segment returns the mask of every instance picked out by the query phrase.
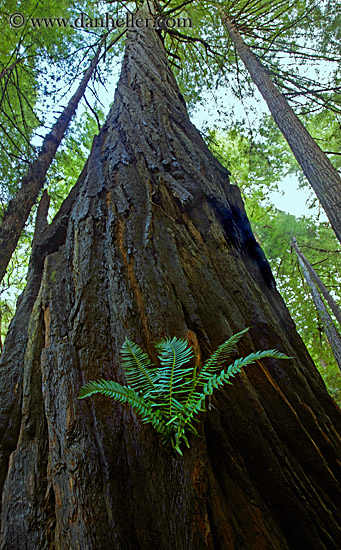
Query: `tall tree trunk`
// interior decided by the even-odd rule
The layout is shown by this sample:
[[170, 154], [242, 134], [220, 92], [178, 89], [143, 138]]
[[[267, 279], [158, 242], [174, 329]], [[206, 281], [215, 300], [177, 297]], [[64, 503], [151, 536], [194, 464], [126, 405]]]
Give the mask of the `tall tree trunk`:
[[237, 28], [224, 13], [222, 19], [232, 42], [250, 75], [267, 104], [270, 111], [275, 121], [288, 143], [296, 159], [317, 196], [324, 210], [339, 241], [341, 242], [341, 180], [337, 171], [321, 149], [303, 125], [284, 97], [275, 86], [263, 66], [244, 41]]
[[341, 311], [338, 305], [332, 297], [320, 278], [319, 277], [314, 269], [300, 249], [295, 238], [294, 237], [291, 244], [297, 254], [304, 264], [307, 271], [308, 271], [311, 278], [317, 286], [322, 295], [330, 307], [341, 327]]
[[[229, 185], [227, 172], [212, 155], [189, 119], [158, 34], [151, 28], [130, 30], [122, 70], [111, 113], [94, 144], [85, 170], [57, 218], [36, 241], [31, 260], [42, 282], [30, 316], [26, 302], [25, 323], [30, 322], [19, 350], [14, 336], [23, 327], [14, 319], [3, 353], [4, 363], [0, 383], [7, 401], [0, 400], [2, 479], [2, 547], [8, 549], [33, 549], [136, 550], [261, 549], [338, 549], [337, 496], [338, 411], [309, 356], [275, 287], [269, 266], [252, 233], [237, 186]], [[226, 337], [247, 326], [253, 327], [238, 347], [240, 354], [275, 347], [295, 358], [289, 361], [268, 360], [252, 367], [212, 400], [214, 406], [199, 427], [201, 437], [192, 436], [182, 458], [163, 445], [151, 425], [142, 425], [132, 411], [102, 396], [84, 401], [77, 401], [78, 390], [88, 380], [104, 378], [125, 382], [118, 355], [126, 335], [153, 356], [153, 341], [163, 336], [184, 336], [197, 343], [204, 360]]]
[[36, 159], [31, 163], [26, 174], [22, 179], [20, 187], [16, 195], [10, 202], [5, 212], [1, 221], [0, 232], [0, 281], [3, 279], [9, 262], [16, 247], [22, 231], [28, 218], [32, 208], [43, 186], [47, 172], [55, 156], [57, 150], [62, 140], [71, 120], [75, 113], [89, 81], [97, 65], [105, 38], [104, 36], [101, 40], [96, 52], [76, 91], [52, 128], [51, 132], [44, 138], [43, 144], [40, 152]]
[[303, 255], [298, 246], [296, 239], [294, 238], [291, 243], [292, 247], [296, 252], [304, 277], [306, 280], [312, 297], [324, 330], [328, 339], [330, 346], [340, 370], [341, 370], [341, 338], [329, 313], [322, 299], [317, 286], [315, 283], [316, 281], [312, 274], [313, 269], [312, 267], [308, 268], [306, 259]]

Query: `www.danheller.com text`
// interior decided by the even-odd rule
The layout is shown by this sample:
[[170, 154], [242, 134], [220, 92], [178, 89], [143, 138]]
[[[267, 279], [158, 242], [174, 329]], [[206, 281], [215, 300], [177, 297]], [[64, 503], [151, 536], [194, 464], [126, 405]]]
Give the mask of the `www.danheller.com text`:
[[182, 17], [172, 18], [159, 16], [153, 17], [142, 17], [128, 12], [123, 16], [113, 15], [107, 12], [104, 16], [96, 17], [90, 17], [83, 13], [78, 17], [74, 19], [62, 17], [31, 17], [27, 18], [24, 14], [17, 12], [11, 15], [9, 19], [10, 25], [14, 28], [19, 28], [24, 26], [26, 22], [34, 29], [53, 27], [58, 28], [65, 28], [69, 27], [76, 28], [146, 28], [154, 28], [158, 29], [167, 28], [191, 28], [192, 24], [191, 19]]

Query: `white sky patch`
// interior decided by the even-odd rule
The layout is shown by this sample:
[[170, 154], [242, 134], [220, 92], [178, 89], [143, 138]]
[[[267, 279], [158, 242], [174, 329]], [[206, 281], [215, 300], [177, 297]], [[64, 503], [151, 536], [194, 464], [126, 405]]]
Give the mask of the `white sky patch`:
[[[328, 221], [324, 213], [320, 215], [318, 207], [309, 208], [307, 203], [311, 197], [311, 192], [306, 188], [300, 188], [297, 176], [291, 174], [278, 181], [279, 192], [270, 191], [269, 196], [270, 200], [277, 208], [297, 217], [304, 216], [310, 217], [313, 216], [319, 216], [319, 221]], [[208, 96], [205, 100], [205, 105], [201, 105], [197, 106], [191, 115], [191, 121], [199, 130], [204, 127], [219, 127], [220, 117], [215, 108], [215, 102]], [[257, 104], [257, 111], [254, 109], [249, 111], [248, 116], [250, 121], [256, 128], [263, 114], [267, 112], [264, 103], [260, 96], [254, 99], [253, 103]], [[234, 100], [233, 104], [234, 115], [230, 122], [246, 117], [245, 111], [238, 100]]]
[[308, 204], [311, 199], [311, 193], [307, 188], [299, 187], [299, 182], [297, 176], [290, 174], [278, 182], [279, 192], [270, 192], [270, 198], [278, 209], [282, 210], [297, 217], [304, 216], [310, 217], [312, 216], [318, 216], [319, 222], [324, 222], [328, 221], [325, 212], [317, 207], [309, 208]]

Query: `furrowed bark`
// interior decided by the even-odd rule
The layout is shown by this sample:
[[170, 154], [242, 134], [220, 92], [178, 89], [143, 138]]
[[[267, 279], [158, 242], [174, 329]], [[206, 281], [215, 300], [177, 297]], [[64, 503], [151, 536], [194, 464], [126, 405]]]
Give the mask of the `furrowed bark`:
[[72, 203], [83, 181], [83, 172], [69, 196], [64, 202], [59, 212], [50, 226], [46, 225], [49, 198], [45, 190], [41, 199], [37, 213], [34, 237], [32, 245], [32, 251], [25, 290], [19, 298], [17, 304], [17, 308], [15, 316], [11, 323], [0, 358], [0, 371], [1, 375], [0, 384], [0, 489], [2, 490], [8, 467], [8, 461], [11, 454], [15, 449], [17, 444], [22, 416], [22, 390], [25, 355], [27, 347], [29, 325], [34, 305], [40, 289], [44, 260], [47, 254], [53, 253], [65, 239], [66, 225], [70, 212]]
[[275, 121], [289, 145], [296, 159], [317, 196], [328, 218], [337, 238], [341, 243], [341, 180], [337, 171], [324, 153], [303, 125], [284, 97], [275, 86], [263, 66], [244, 41], [237, 28], [226, 15], [222, 13], [222, 21], [238, 53], [250, 75], [267, 104], [270, 111]]
[[2, 218], [0, 229], [0, 281], [3, 279], [9, 262], [15, 249], [23, 229], [33, 206], [43, 186], [47, 172], [55, 156], [57, 150], [62, 140], [71, 120], [75, 113], [89, 81], [97, 65], [105, 38], [103, 37], [94, 56], [77, 89], [57, 121], [53, 126], [51, 131], [44, 139], [42, 147], [38, 156], [30, 165], [26, 175], [22, 178], [20, 188], [15, 196], [10, 202]]
[[[228, 173], [211, 154], [190, 120], [160, 40], [153, 28], [130, 30], [120, 80], [109, 116], [94, 144], [87, 165], [70, 202], [69, 214], [61, 217], [65, 224], [61, 235], [59, 224], [45, 229], [37, 242], [32, 262], [45, 256], [41, 286], [31, 315], [25, 356], [22, 365], [24, 384], [17, 441], [8, 458], [2, 495], [1, 542], [3, 548], [114, 550], [285, 549], [338, 549], [338, 410], [329, 395], [298, 334], [274, 283], [270, 268], [252, 233], [238, 188], [228, 182]], [[153, 341], [173, 335], [189, 338], [204, 361], [228, 336], [248, 326], [253, 326], [237, 349], [243, 356], [256, 349], [277, 348], [296, 358], [289, 361], [268, 360], [251, 367], [212, 399], [212, 409], [198, 426], [201, 437], [189, 437], [190, 445], [181, 458], [163, 444], [151, 426], [142, 424], [132, 411], [103, 396], [77, 401], [78, 391], [85, 382], [100, 378], [126, 383], [118, 354], [126, 335], [154, 357]]]
[[336, 361], [341, 371], [341, 338], [329, 313], [322, 299], [316, 284], [316, 279], [312, 274], [313, 269], [309, 263], [309, 268], [307, 265], [307, 261], [304, 257], [298, 246], [296, 239], [293, 239], [291, 243], [292, 248], [294, 249], [297, 255], [304, 277], [306, 280], [318, 314], [327, 337], [332, 351]]

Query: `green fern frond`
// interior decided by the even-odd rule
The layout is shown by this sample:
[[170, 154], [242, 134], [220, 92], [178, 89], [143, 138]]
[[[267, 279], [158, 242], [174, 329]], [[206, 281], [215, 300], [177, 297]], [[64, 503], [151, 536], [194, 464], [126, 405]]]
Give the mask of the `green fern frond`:
[[235, 334], [218, 347], [216, 351], [208, 358], [201, 370], [197, 372], [194, 370], [191, 390], [187, 395], [185, 406], [191, 403], [192, 398], [197, 395], [196, 391], [198, 387], [202, 387], [213, 374], [220, 371], [224, 362], [226, 361], [233, 351], [238, 342], [249, 329], [247, 328]]
[[289, 357], [282, 353], [276, 350], [266, 350], [253, 353], [244, 358], [240, 358], [238, 359], [228, 367], [227, 371], [222, 370], [220, 374], [214, 374], [209, 377], [200, 392], [191, 392], [188, 400], [186, 404], [187, 414], [184, 421], [179, 428], [179, 436], [185, 432], [186, 426], [190, 426], [194, 416], [206, 410], [205, 405], [206, 398], [211, 395], [215, 389], [218, 389], [225, 384], [231, 384], [229, 378], [240, 372], [242, 368], [261, 359], [266, 358], [289, 359]]
[[187, 364], [194, 356], [192, 349], [188, 347], [188, 341], [174, 337], [161, 340], [155, 347], [159, 352], [158, 356], [162, 367], [157, 370], [158, 379], [157, 390], [158, 395], [167, 395], [167, 405], [170, 417], [172, 415], [173, 401], [184, 393], [184, 386], [188, 384], [186, 377], [189, 377], [192, 371], [192, 367], [188, 367], [184, 368], [183, 365]]
[[229, 357], [234, 350], [235, 347], [238, 342], [249, 329], [248, 327], [242, 331], [234, 335], [227, 340], [217, 348], [217, 349], [209, 358], [205, 363], [203, 367], [197, 375], [196, 382], [206, 378], [217, 372], [221, 370], [224, 363]]
[[163, 339], [159, 342], [155, 346], [159, 353], [158, 357], [159, 357], [161, 365], [167, 367], [170, 365], [174, 366], [174, 370], [182, 369], [181, 368], [184, 364], [188, 363], [190, 359], [194, 357], [193, 350], [188, 346], [188, 342], [182, 338], [173, 337], [172, 339], [170, 338]]
[[155, 367], [151, 362], [149, 356], [141, 350], [141, 348], [135, 343], [126, 338], [121, 350], [121, 354], [128, 384], [137, 391], [141, 393], [145, 397], [149, 396], [152, 391], [156, 389], [154, 382], [155, 378]]
[[143, 397], [137, 394], [134, 389], [120, 384], [116, 382], [101, 379], [103, 380], [92, 381], [83, 386], [80, 390], [79, 397], [77, 398], [82, 399], [88, 397], [96, 393], [100, 393], [123, 403], [126, 403], [134, 407], [137, 406], [147, 406]]
[[222, 366], [231, 353], [236, 344], [249, 329], [245, 329], [232, 337], [217, 348], [200, 370], [196, 373], [196, 365], [187, 365], [194, 355], [186, 340], [175, 338], [167, 338], [157, 344], [161, 366], [156, 369], [148, 357], [137, 344], [126, 339], [123, 345], [121, 352], [129, 386], [124, 386], [112, 381], [100, 380], [90, 382], [80, 389], [79, 400], [97, 393], [101, 393], [133, 408], [136, 413], [141, 416], [142, 422], [151, 424], [162, 437], [164, 443], [171, 442], [175, 451], [182, 455], [181, 446], [182, 440], [189, 447], [185, 431], [198, 435], [194, 425], [200, 413], [206, 410], [206, 398], [226, 384], [231, 384], [229, 378], [234, 377], [242, 368], [263, 358], [290, 359], [286, 355], [276, 350], [259, 351], [238, 359], [224, 370]]
[[191, 400], [186, 404], [187, 414], [179, 428], [178, 434], [180, 438], [183, 437], [186, 428], [193, 428], [192, 422], [195, 416], [206, 410], [205, 406], [205, 402], [206, 398], [213, 393], [214, 389], [217, 389], [224, 384], [232, 384], [227, 379], [231, 376], [227, 373], [223, 371], [218, 375], [212, 375], [208, 382], [204, 386], [201, 393], [197, 393], [193, 394]]
[[102, 394], [114, 399], [119, 402], [131, 406], [137, 414], [138, 414], [142, 417], [142, 421], [146, 423], [152, 423], [153, 426], [159, 433], [167, 435], [168, 431], [165, 426], [165, 422], [159, 410], [152, 410], [149, 403], [133, 389], [113, 381], [102, 380], [92, 381], [83, 386], [80, 390], [78, 399], [83, 399], [97, 393]]
[[287, 359], [291, 358], [282, 353], [277, 350], [266, 350], [264, 351], [260, 351], [252, 353], [244, 358], [238, 358], [233, 364], [229, 366], [226, 372], [231, 376], [233, 376], [239, 372], [243, 367], [253, 363], [261, 359], [266, 358]]

